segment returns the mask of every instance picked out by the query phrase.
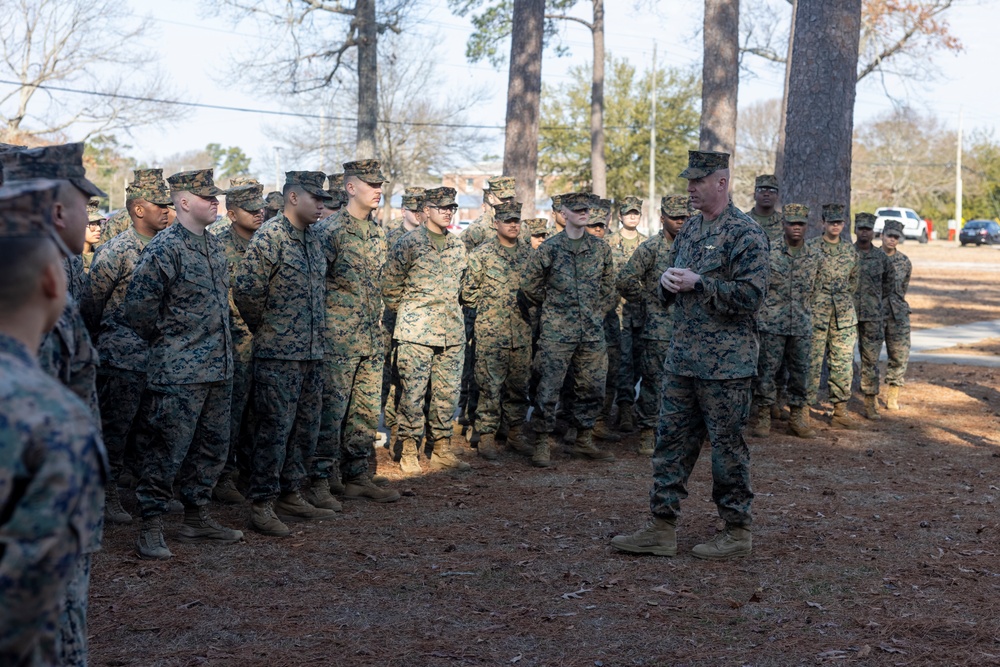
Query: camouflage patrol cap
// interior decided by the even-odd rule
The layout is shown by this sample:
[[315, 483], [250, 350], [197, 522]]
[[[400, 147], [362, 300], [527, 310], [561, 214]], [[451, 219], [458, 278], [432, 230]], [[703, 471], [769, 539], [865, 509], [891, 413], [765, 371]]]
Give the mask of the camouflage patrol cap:
[[346, 204], [348, 200], [348, 196], [344, 186], [344, 173], [337, 173], [327, 175], [327, 192], [331, 195], [333, 202], [327, 205], [331, 207], [338, 206], [342, 206]]
[[265, 204], [267, 208], [278, 209], [282, 209], [284, 205], [283, 195], [278, 191], [272, 191], [265, 197]]
[[689, 207], [689, 197], [686, 195], [666, 195], [661, 198], [660, 210], [662, 214], [670, 218], [686, 218], [690, 216]]
[[592, 205], [592, 194], [585, 192], [573, 192], [558, 195], [560, 202], [559, 207], [571, 211], [580, 211], [590, 209]]
[[589, 224], [595, 224], [606, 223], [612, 208], [612, 202], [608, 199], [598, 197], [594, 195], [591, 204], [589, 211]]
[[59, 180], [49, 179], [28, 179], [20, 182], [8, 183], [0, 187], [0, 238], [8, 239], [19, 238], [50, 238], [63, 255], [68, 257], [72, 255], [56, 230], [52, 215], [54, 205], [60, 185]]
[[487, 187], [483, 190], [502, 200], [515, 198], [515, 178], [507, 176], [500, 176], [491, 178], [487, 180]]
[[[9, 144], [0, 142], [0, 155], [7, 153], [26, 149], [28, 147], [25, 146]], [[3, 185], [4, 181], [4, 176], [2, 167], [0, 169], [0, 185]]]
[[429, 189], [425, 191], [424, 197], [421, 206], [427, 205], [437, 207], [444, 207], [456, 205], [456, 198], [457, 192], [454, 188], [446, 187], [437, 187], [439, 188]]
[[402, 199], [402, 208], [412, 211], [419, 211], [421, 208], [423, 198], [425, 193], [425, 189], [421, 187], [406, 187]]
[[903, 225], [899, 220], [885, 220], [882, 236], [890, 236], [903, 237]]
[[530, 219], [522, 220], [522, 223], [527, 223], [530, 231], [530, 236], [548, 236], [549, 232], [548, 225], [548, 220], [545, 218], [532, 218]]
[[92, 223], [94, 222], [98, 222], [104, 218], [99, 211], [99, 199], [92, 199], [88, 201], [87, 207], [88, 217], [88, 222]]
[[162, 169], [135, 169], [133, 181], [126, 188], [126, 202], [138, 199], [142, 199], [163, 207], [171, 203], [170, 195], [162, 175]]
[[873, 229], [874, 227], [876, 217], [874, 214], [866, 212], [860, 212], [855, 214], [855, 229]]
[[776, 190], [779, 190], [778, 181], [775, 175], [767, 174], [757, 176], [755, 180], [755, 189], [768, 188]]
[[235, 186], [226, 191], [226, 208], [235, 206], [249, 212], [257, 212], [265, 207], [265, 203], [262, 196], [263, 192], [263, 188], [260, 183]]
[[620, 201], [618, 207], [619, 213], [623, 215], [630, 212], [634, 212], [641, 213], [642, 209], [642, 201], [640, 198], [633, 196], [627, 196]]
[[261, 185], [257, 179], [253, 177], [245, 175], [238, 175], [230, 179], [230, 188], [246, 185]]
[[39, 179], [67, 180], [88, 196], [107, 197], [106, 193], [86, 178], [86, 170], [83, 164], [84, 143], [74, 143], [19, 150], [13, 150], [0, 154], [5, 182]]
[[516, 220], [520, 221], [522, 204], [514, 200], [507, 200], [502, 202], [495, 207], [495, 220], [503, 222], [511, 220]]
[[791, 223], [796, 222], [808, 223], [810, 210], [807, 205], [794, 203], [789, 203], [782, 206], [782, 213], [784, 221]]
[[553, 210], [557, 209], [562, 207], [561, 200], [561, 195], [552, 195], [551, 198], [552, 206]]
[[296, 186], [315, 196], [327, 201], [333, 198], [323, 187], [326, 180], [326, 174], [319, 171], [289, 171], [285, 173], [286, 180], [285, 186], [291, 185]]
[[845, 213], [845, 207], [843, 204], [830, 203], [822, 205], [822, 218], [824, 222], [843, 222], [846, 220]]
[[214, 184], [213, 169], [203, 169], [175, 173], [167, 178], [171, 193], [178, 192], [189, 192], [200, 197], [211, 197], [225, 194], [225, 191], [219, 188]]
[[695, 179], [702, 178], [711, 174], [718, 170], [729, 168], [729, 153], [706, 151], [689, 151], [688, 167], [679, 175], [680, 178], [691, 179]]
[[365, 159], [361, 160], [343, 163], [344, 173], [344, 178], [355, 176], [367, 183], [373, 185], [380, 185], [387, 181], [386, 177], [382, 174], [379, 161], [374, 159]]

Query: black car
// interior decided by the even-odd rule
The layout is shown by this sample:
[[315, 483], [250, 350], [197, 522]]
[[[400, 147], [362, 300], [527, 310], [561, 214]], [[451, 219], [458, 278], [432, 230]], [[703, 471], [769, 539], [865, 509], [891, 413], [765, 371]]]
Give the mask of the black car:
[[962, 246], [969, 244], [974, 244], [979, 245], [986, 244], [990, 245], [1000, 243], [1000, 224], [990, 220], [970, 220], [960, 231], [959, 236], [959, 240]]

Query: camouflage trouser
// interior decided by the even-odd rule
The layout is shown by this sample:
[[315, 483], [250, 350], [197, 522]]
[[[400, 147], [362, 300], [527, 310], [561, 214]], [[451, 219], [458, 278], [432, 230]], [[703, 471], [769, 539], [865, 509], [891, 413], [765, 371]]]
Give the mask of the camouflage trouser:
[[456, 408], [464, 358], [464, 344], [445, 347], [437, 346], [428, 346], [410, 342], [397, 341], [397, 366], [400, 378], [401, 392], [398, 409], [398, 438], [421, 438], [425, 419], [424, 408], [426, 393], [430, 389], [429, 409], [426, 418], [429, 430], [427, 441], [432, 442], [452, 436], [451, 422]]
[[327, 354], [322, 361], [323, 388], [320, 430], [314, 456], [310, 461], [310, 476], [314, 478], [330, 478], [335, 465], [339, 467], [342, 479], [349, 480], [364, 476], [368, 469], [368, 459], [373, 447], [373, 440], [378, 424], [378, 400], [384, 365], [384, 355], [362, 356], [344, 356]]
[[643, 339], [639, 367], [642, 378], [639, 395], [637, 401], [637, 423], [640, 429], [655, 428], [658, 423], [659, 411], [664, 373], [664, 365], [670, 344], [670, 340], [653, 340]]
[[636, 400], [636, 386], [642, 377], [641, 370], [642, 349], [645, 343], [641, 337], [642, 327], [625, 327], [621, 329], [620, 340], [621, 360], [617, 390], [616, 401], [619, 405], [626, 404], [634, 404]]
[[65, 667], [86, 667], [88, 654], [87, 627], [87, 613], [91, 566], [91, 553], [82, 553], [77, 558], [72, 577], [68, 583], [63, 600], [63, 605], [59, 619], [59, 630], [56, 640], [56, 650], [59, 657], [59, 665]]
[[778, 391], [777, 380], [783, 365], [787, 372], [786, 394], [789, 406], [802, 407], [806, 405], [806, 384], [808, 380], [810, 367], [810, 351], [812, 340], [810, 336], [787, 336], [761, 332], [760, 337], [761, 346], [758, 362], [758, 375], [754, 383], [754, 396], [760, 405], [770, 406], [775, 404]]
[[[620, 320], [616, 311], [612, 311], [604, 318], [604, 332], [607, 351], [607, 371], [605, 379], [605, 389], [603, 399], [609, 399], [605, 402], [610, 405], [614, 398], [619, 382], [622, 360]], [[601, 413], [601, 417], [606, 418], [610, 415]]]
[[248, 470], [252, 449], [253, 411], [247, 409], [252, 389], [253, 375], [252, 340], [248, 338], [244, 341], [234, 340], [233, 351], [234, 371], [230, 418], [230, 444], [224, 472], [231, 473], [239, 467]]
[[529, 403], [527, 395], [531, 363], [529, 346], [514, 348], [491, 347], [485, 346], [481, 340], [477, 353], [475, 372], [480, 394], [476, 427], [481, 433], [496, 433], [501, 419], [509, 427], [519, 426], [524, 423]]
[[666, 373], [664, 378], [659, 421], [652, 460], [653, 484], [650, 493], [650, 508], [653, 515], [663, 518], [674, 518], [680, 513], [680, 501], [688, 496], [686, 483], [700, 453], [706, 434], [712, 447], [713, 500], [717, 506], [719, 515], [727, 524], [749, 527], [751, 523], [751, 505], [753, 497], [750, 481], [750, 452], [742, 433], [749, 419], [751, 400], [751, 378], [720, 380], [705, 380]]
[[147, 385], [150, 409], [143, 417], [150, 440], [144, 448], [141, 476], [136, 493], [143, 518], [165, 514], [172, 496], [176, 479], [182, 501], [188, 506], [202, 506], [209, 503], [212, 491], [223, 469], [229, 445], [230, 410], [232, 381], [178, 385]]
[[254, 402], [257, 421], [254, 443], [251, 483], [247, 496], [252, 501], [271, 499], [299, 489], [306, 477], [305, 463], [314, 455], [320, 428], [323, 386], [320, 360], [299, 361], [256, 358], [254, 368]]
[[608, 357], [604, 341], [566, 343], [540, 339], [538, 352], [533, 363], [540, 376], [536, 400], [540, 414], [537, 420], [533, 419], [534, 431], [547, 434], [555, 429], [556, 409], [560, 391], [568, 371], [572, 369], [573, 376], [572, 397], [573, 411], [569, 418], [573, 426], [579, 429], [589, 429], [593, 427], [602, 406], [606, 381]]
[[461, 378], [461, 387], [458, 404], [460, 414], [471, 424], [475, 424], [480, 396], [480, 390], [475, 373], [476, 353], [476, 341], [474, 333], [476, 314], [475, 310], [463, 307], [463, 311], [466, 341]]
[[909, 316], [907, 315], [900, 319], [888, 318], [885, 322], [884, 332], [888, 359], [888, 365], [886, 375], [886, 381], [888, 385], [902, 386], [906, 383], [904, 379], [910, 353], [910, 325]]
[[396, 319], [396, 312], [385, 309], [383, 316], [383, 326], [385, 330], [385, 357], [383, 369], [383, 375], [381, 397], [381, 408], [384, 414], [384, 424], [387, 430], [396, 425], [396, 408], [398, 404], [398, 374], [395, 362], [395, 343], [392, 338]]
[[866, 395], [877, 395], [879, 391], [879, 369], [878, 360], [884, 340], [885, 331], [883, 320], [877, 321], [866, 321], [858, 323], [858, 344], [861, 360], [860, 375], [862, 392]]
[[97, 387], [103, 435], [108, 454], [111, 471], [110, 482], [116, 482], [120, 478], [124, 468], [127, 446], [139, 411], [140, 403], [146, 384], [146, 373], [110, 368], [106, 369], [102, 368], [97, 375]]
[[810, 406], [817, 402], [822, 367], [824, 356], [828, 354], [830, 401], [835, 404], [848, 401], [851, 396], [851, 388], [853, 377], [853, 358], [857, 335], [857, 327], [853, 325], [842, 329], [836, 329], [835, 315], [832, 314], [826, 322], [813, 317], [813, 332], [810, 353], [810, 364], [807, 402]]

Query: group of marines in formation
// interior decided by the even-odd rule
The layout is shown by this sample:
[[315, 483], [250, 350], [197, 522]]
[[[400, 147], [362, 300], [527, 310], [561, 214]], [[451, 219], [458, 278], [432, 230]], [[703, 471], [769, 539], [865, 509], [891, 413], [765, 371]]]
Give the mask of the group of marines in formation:
[[[807, 407], [816, 403], [822, 362], [827, 357], [834, 426], [857, 427], [847, 412], [855, 338], [860, 338], [866, 417], [877, 420], [878, 357], [883, 339], [889, 343], [888, 408], [895, 409], [908, 355], [907, 259], [895, 249], [902, 230], [887, 224], [881, 250], [871, 247], [873, 216], [856, 215], [857, 245], [843, 240], [844, 206], [823, 206], [824, 236], [804, 241], [808, 208], [793, 203], [777, 209], [778, 183], [773, 176], [757, 177], [754, 210], [742, 214], [729, 199], [728, 154], [690, 151], [687, 195], [665, 195], [660, 204], [661, 231], [650, 239], [638, 231], [643, 201], [629, 196], [617, 204], [582, 191], [553, 197], [553, 219], [522, 220], [511, 177], [491, 178], [484, 193], [484, 214], [459, 235], [450, 231], [457, 207], [454, 188], [406, 188], [401, 219], [382, 228], [375, 219], [385, 179], [376, 160], [347, 161], [342, 174], [289, 171], [282, 191], [267, 195], [254, 179], [234, 180], [226, 191], [216, 186], [210, 169], [163, 176], [159, 169], [136, 169], [123, 212], [104, 220], [92, 201], [86, 231], [75, 223], [80, 201], [105, 195], [84, 177], [81, 143], [32, 149], [7, 146], [0, 153], [5, 181], [0, 203], [5, 240], [49, 241], [62, 252], [67, 294], [57, 318], [37, 317], [40, 343], [33, 351], [0, 329], [4, 429], [18, 414], [10, 396], [31, 396], [26, 387], [46, 370], [74, 393], [44, 385], [49, 399], [35, 403], [48, 439], [4, 440], [4, 456], [28, 458], [32, 446], [85, 450], [91, 459], [68, 478], [76, 486], [63, 548], [75, 558], [23, 564], [21, 575], [37, 596], [39, 567], [58, 602], [12, 628], [38, 627], [34, 644], [6, 628], [0, 638], [0, 656], [58, 654], [63, 664], [84, 664], [89, 555], [99, 547], [103, 515], [116, 524], [134, 522], [121, 497], [131, 476], [141, 520], [135, 549], [141, 558], [169, 559], [162, 518], [178, 502], [184, 507], [178, 542], [228, 544], [242, 540], [242, 531], [221, 525], [209, 514], [209, 502], [250, 503], [250, 528], [267, 536], [288, 536], [287, 521], [330, 518], [343, 509], [338, 497], [389, 503], [401, 497], [377, 471], [374, 444], [382, 412], [393, 459], [405, 473], [470, 470], [452, 436], [464, 431], [482, 459], [497, 460], [501, 443], [546, 469], [559, 449], [590, 461], [611, 462], [615, 456], [595, 443], [638, 428], [639, 454], [652, 457], [651, 524], [611, 542], [622, 551], [675, 555], [674, 527], [688, 476], [707, 434], [713, 448], [714, 499], [727, 528], [693, 554], [718, 560], [750, 553], [749, 452], [742, 434], [756, 405], [755, 435], [765, 436], [784, 399], [790, 408], [789, 432], [814, 438]], [[0, 484], [2, 507], [18, 507], [16, 471], [13, 485]], [[0, 293], [0, 328], [17, 300]], [[1, 283], [17, 276], [34, 286], [45, 269], [28, 278], [8, 267]], [[226, 216], [219, 219], [219, 195], [225, 195]], [[615, 212], [621, 229], [607, 236]]]

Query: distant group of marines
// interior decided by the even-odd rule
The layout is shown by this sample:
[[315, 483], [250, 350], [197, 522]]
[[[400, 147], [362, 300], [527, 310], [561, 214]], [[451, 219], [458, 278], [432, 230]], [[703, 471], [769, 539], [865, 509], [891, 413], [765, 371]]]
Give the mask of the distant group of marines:
[[[897, 409], [909, 350], [908, 261], [896, 248], [903, 230], [887, 222], [880, 250], [872, 246], [874, 216], [856, 214], [856, 245], [843, 240], [844, 205], [824, 205], [822, 236], [805, 241], [808, 207], [791, 203], [777, 209], [778, 181], [771, 175], [757, 177], [752, 210], [744, 214], [731, 204], [727, 153], [690, 151], [687, 195], [667, 195], [660, 202], [661, 232], [649, 239], [638, 231], [643, 201], [629, 196], [617, 204], [582, 191], [553, 197], [553, 219], [522, 220], [513, 178], [489, 178], [481, 217], [459, 235], [449, 231], [457, 208], [454, 188], [406, 188], [401, 219], [382, 228], [375, 219], [385, 178], [376, 159], [346, 162], [342, 174], [289, 171], [282, 191], [267, 195], [255, 179], [234, 180], [226, 191], [216, 186], [210, 169], [163, 176], [160, 169], [136, 170], [124, 211], [105, 221], [89, 198], [106, 196], [84, 176], [81, 143], [30, 149], [1, 147], [0, 244], [0, 527], [0, 664], [85, 664], [89, 555], [99, 548], [103, 522], [132, 523], [121, 494], [133, 476], [141, 523], [135, 548], [142, 559], [170, 559], [161, 519], [178, 500], [185, 514], [176, 536], [181, 542], [227, 544], [243, 539], [242, 531], [220, 525], [208, 512], [209, 502], [250, 503], [250, 528], [266, 536], [288, 536], [287, 521], [328, 518], [343, 509], [338, 497], [392, 503], [401, 497], [376, 470], [375, 443], [380, 413], [390, 433], [386, 445], [404, 473], [470, 470], [452, 436], [464, 432], [483, 460], [497, 460], [502, 442], [540, 468], [552, 466], [557, 451], [600, 463], [616, 457], [594, 443], [638, 428], [639, 454], [652, 457], [651, 521], [644, 529], [611, 541], [621, 551], [675, 555], [675, 528], [688, 477], [707, 436], [712, 448], [715, 501], [726, 528], [692, 550], [696, 557], [721, 560], [751, 553], [750, 455], [743, 433], [755, 411], [754, 435], [765, 437], [787, 401], [791, 434], [816, 437], [807, 407], [816, 403], [824, 357], [828, 363], [834, 427], [857, 428], [848, 412], [854, 345], [859, 341], [866, 418], [878, 419], [878, 356], [884, 340], [889, 354], [887, 409]], [[226, 216], [219, 220], [219, 195], [225, 195]], [[620, 230], [606, 236], [616, 211]]]

